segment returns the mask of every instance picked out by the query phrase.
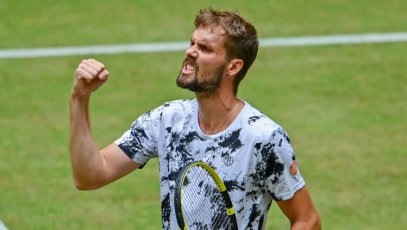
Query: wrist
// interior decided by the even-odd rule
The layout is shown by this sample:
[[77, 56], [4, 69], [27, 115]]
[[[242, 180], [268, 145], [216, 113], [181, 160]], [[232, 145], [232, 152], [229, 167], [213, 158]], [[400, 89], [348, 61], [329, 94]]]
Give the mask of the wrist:
[[71, 98], [70, 96], [71, 101], [79, 101], [77, 102], [89, 101], [90, 97], [90, 94], [82, 94], [75, 92], [72, 91], [71, 94]]

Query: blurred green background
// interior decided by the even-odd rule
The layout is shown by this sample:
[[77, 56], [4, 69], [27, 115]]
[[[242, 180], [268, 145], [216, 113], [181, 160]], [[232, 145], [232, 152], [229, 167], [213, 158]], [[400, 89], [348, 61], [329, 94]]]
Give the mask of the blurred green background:
[[[254, 105], [283, 126], [289, 132], [301, 166], [301, 170], [321, 217], [324, 229], [407, 229], [406, 175], [407, 107], [407, 43], [395, 43], [338, 45], [303, 47], [261, 48], [257, 59], [240, 88], [239, 96]], [[111, 73], [111, 80], [92, 97], [91, 116], [95, 138], [101, 148], [120, 136], [139, 115], [167, 101], [182, 98], [192, 98], [193, 94], [174, 85], [185, 52], [102, 55], [44, 58], [0, 59], [0, 218], [11, 230], [18, 229], [161, 229], [159, 193], [158, 164], [154, 159], [144, 168], [104, 188], [94, 191], [77, 191], [72, 184], [68, 147], [69, 133], [69, 101], [72, 78], [77, 65], [84, 58], [95, 58], [105, 63]], [[193, 28], [194, 16], [200, 8], [209, 6], [237, 10], [255, 25], [261, 38], [295, 36], [398, 32], [407, 30], [407, 2], [403, 0], [381, 1], [377, 0], [341, 1], [326, 0], [308, 1], [293, 0], [281, 1], [188, 1], [108, 0], [70, 1], [1, 0], [0, 5], [0, 49], [74, 46], [147, 42], [188, 41]], [[289, 223], [276, 206], [272, 205], [266, 229], [289, 229]]]

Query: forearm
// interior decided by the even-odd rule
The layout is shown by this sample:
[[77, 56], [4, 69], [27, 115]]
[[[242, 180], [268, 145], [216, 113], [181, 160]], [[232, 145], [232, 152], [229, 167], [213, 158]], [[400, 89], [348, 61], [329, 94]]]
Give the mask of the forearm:
[[303, 220], [299, 220], [292, 223], [291, 224], [291, 230], [321, 230], [321, 226], [320, 217], [316, 213], [314, 214], [308, 218]]
[[320, 230], [321, 226], [320, 217], [313, 203], [306, 187], [304, 187], [297, 191], [291, 199], [283, 201], [277, 201], [277, 203], [280, 208], [290, 221], [291, 227], [292, 230]]
[[71, 96], [70, 113], [70, 151], [73, 174], [75, 185], [80, 189], [93, 189], [99, 187], [98, 182], [101, 178], [103, 174], [103, 170], [105, 163], [103, 156], [99, 152], [92, 135], [89, 116], [89, 96], [83, 96], [81, 97], [73, 95]]

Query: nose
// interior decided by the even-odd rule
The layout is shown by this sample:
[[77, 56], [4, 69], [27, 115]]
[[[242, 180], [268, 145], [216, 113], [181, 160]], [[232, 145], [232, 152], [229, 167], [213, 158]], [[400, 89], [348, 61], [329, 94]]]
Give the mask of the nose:
[[198, 56], [198, 51], [197, 53], [196, 45], [192, 45], [188, 47], [186, 51], [186, 53], [185, 51], [187, 57], [197, 58]]

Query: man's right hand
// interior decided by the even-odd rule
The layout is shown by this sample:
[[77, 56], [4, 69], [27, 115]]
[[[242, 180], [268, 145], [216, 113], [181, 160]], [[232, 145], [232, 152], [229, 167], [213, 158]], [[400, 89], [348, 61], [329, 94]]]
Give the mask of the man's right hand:
[[140, 165], [134, 162], [114, 143], [109, 145], [101, 150], [99, 150], [96, 144], [91, 131], [91, 123], [89, 113], [89, 101], [91, 93], [98, 89], [101, 85], [105, 83], [108, 78], [109, 74], [102, 63], [92, 59], [88, 59], [81, 62], [76, 70], [75, 78], [73, 84], [70, 105], [70, 151], [73, 174], [75, 184], [78, 189], [95, 189], [110, 183], [138, 168]]
[[91, 59], [86, 59], [81, 62], [76, 70], [72, 90], [72, 95], [83, 96], [88, 96], [106, 82], [109, 76], [109, 72], [105, 69], [105, 65], [97, 60]]

